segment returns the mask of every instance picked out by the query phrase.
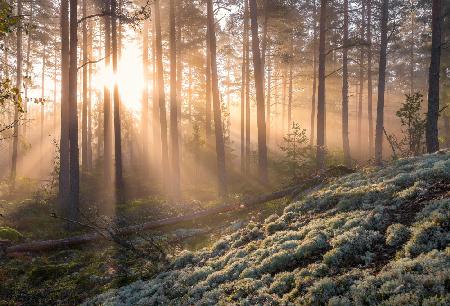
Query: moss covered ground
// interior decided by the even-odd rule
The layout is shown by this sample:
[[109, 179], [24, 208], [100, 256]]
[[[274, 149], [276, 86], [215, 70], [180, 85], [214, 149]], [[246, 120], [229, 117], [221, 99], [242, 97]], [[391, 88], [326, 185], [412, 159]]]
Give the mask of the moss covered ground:
[[140, 279], [128, 285], [113, 289], [87, 300], [85, 305], [330, 305], [450, 305], [450, 152], [443, 151], [431, 155], [399, 160], [383, 167], [367, 169], [335, 180], [319, 190], [314, 191], [286, 207], [283, 212], [271, 215], [262, 222], [249, 222], [242, 228], [225, 235], [211, 246], [197, 251], [185, 251], [173, 259], [168, 269], [148, 279]]

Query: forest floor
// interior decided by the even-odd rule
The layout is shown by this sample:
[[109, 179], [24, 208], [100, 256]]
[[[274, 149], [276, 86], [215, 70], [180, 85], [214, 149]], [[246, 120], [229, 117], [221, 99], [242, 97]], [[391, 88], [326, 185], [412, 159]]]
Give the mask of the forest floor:
[[186, 251], [172, 260], [169, 268], [148, 280], [139, 280], [131, 284], [112, 290], [88, 300], [85, 305], [204, 305], [228, 304], [255, 305], [450, 305], [450, 151], [443, 151], [435, 154], [399, 160], [380, 168], [370, 168], [339, 178], [286, 207], [282, 213], [272, 215], [263, 222], [250, 222], [244, 227], [222, 237], [210, 247], [197, 251]]
[[[182, 250], [197, 250], [211, 245], [222, 236], [243, 227], [250, 222], [261, 222], [272, 213], [281, 212], [286, 205], [285, 198], [261, 204], [255, 209], [245, 209], [167, 226], [126, 238], [139, 252], [110, 241], [99, 241], [70, 249], [38, 253], [13, 254], [13, 256], [0, 256], [0, 305], [74, 305], [100, 293], [132, 283], [137, 280], [148, 279], [164, 268], [167, 261]], [[22, 191], [19, 198], [0, 201], [0, 240], [9, 240], [14, 244], [38, 240], [62, 238], [92, 232], [91, 228], [80, 228], [74, 232], [64, 231], [63, 220], [51, 217], [54, 207], [42, 191], [36, 192], [36, 186], [30, 181], [22, 181], [19, 187]], [[197, 201], [173, 207], [156, 196], [130, 201], [117, 207], [117, 213], [123, 226], [137, 224], [204, 210], [217, 204], [213, 202], [202, 203]], [[92, 215], [85, 218], [92, 221], [88, 225], [99, 224], [109, 226], [108, 221]]]
[[[71, 249], [37, 254], [20, 254], [0, 258], [0, 305], [72, 305], [81, 303], [114, 305], [127, 304], [155, 305], [198, 304], [214, 305], [221, 301], [227, 304], [325, 304], [338, 305], [361, 304], [412, 305], [416, 304], [445, 305], [450, 303], [450, 151], [397, 161], [380, 168], [368, 168], [332, 181], [326, 185], [311, 190], [293, 203], [284, 198], [246, 209], [173, 225], [134, 236], [128, 240], [140, 253], [109, 241], [101, 241]], [[70, 234], [63, 230], [59, 220], [51, 218], [52, 206], [41, 196], [34, 195], [20, 200], [0, 202], [0, 238], [16, 242], [64, 237]], [[129, 225], [178, 215], [186, 211], [186, 207], [173, 207], [156, 198], [134, 200], [118, 207], [118, 213]], [[215, 204], [191, 203], [190, 210], [197, 205], [199, 211]], [[158, 252], [160, 246], [165, 256]]]

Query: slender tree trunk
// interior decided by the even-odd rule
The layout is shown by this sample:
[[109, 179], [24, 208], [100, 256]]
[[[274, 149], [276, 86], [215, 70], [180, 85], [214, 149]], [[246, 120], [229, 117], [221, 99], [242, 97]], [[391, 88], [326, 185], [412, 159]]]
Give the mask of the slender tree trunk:
[[[161, 142], [161, 134], [159, 112], [160, 112], [159, 107], [158, 78], [158, 72], [156, 58], [156, 25], [155, 18], [153, 18], [152, 29], [152, 74], [153, 78], [152, 83], [153, 88], [152, 95], [152, 121], [153, 141], [154, 161], [156, 161], [155, 164], [159, 163], [162, 157], [161, 156], [162, 149]], [[152, 10], [155, 11], [155, 4], [153, 4]]]
[[77, 101], [77, 28], [78, 24], [77, 15], [77, 0], [70, 0], [70, 16], [69, 20], [70, 40], [69, 81], [69, 115], [70, 121], [69, 125], [70, 157], [70, 182], [69, 205], [69, 214], [71, 220], [78, 220], [79, 190], [79, 159], [78, 136], [78, 124]]
[[175, 15], [175, 9], [174, 0], [169, 0], [169, 21], [170, 65], [170, 125], [171, 147], [171, 184], [172, 188], [171, 197], [173, 202], [178, 201], [180, 196], [180, 174], [179, 151], [178, 126], [177, 79], [177, 55], [176, 38]]
[[61, 104], [60, 126], [61, 124], [60, 139], [60, 161], [59, 184], [59, 204], [60, 212], [64, 214], [64, 216], [69, 216], [69, 208], [68, 204], [70, 187], [70, 181], [69, 162], [70, 158], [69, 145], [69, 22], [68, 18], [69, 10], [69, 0], [61, 0], [60, 26], [61, 28]]
[[148, 55], [149, 43], [148, 39], [149, 31], [149, 20], [145, 20], [144, 22], [142, 36], [143, 34], [143, 43], [142, 48], [143, 56], [142, 54], [143, 62], [143, 76], [144, 84], [142, 100], [142, 109], [141, 113], [142, 127], [142, 142], [143, 146], [142, 149], [143, 159], [145, 167], [143, 174], [147, 172], [148, 168], [149, 156], [149, 152], [148, 119], [149, 106], [148, 105], [148, 79], [149, 75], [148, 66]]
[[164, 84], [164, 74], [162, 52], [161, 26], [160, 19], [160, 13], [159, 0], [155, 0], [154, 4], [155, 8], [154, 12], [155, 24], [155, 36], [156, 44], [155, 48], [157, 69], [157, 83], [158, 89], [159, 111], [160, 126], [161, 148], [162, 165], [163, 173], [163, 181], [165, 185], [165, 191], [168, 192], [169, 184], [169, 178], [165, 172], [169, 165], [168, 152], [167, 126], [166, 109], [165, 101]]
[[410, 26], [411, 26], [410, 48], [409, 52], [410, 62], [409, 69], [410, 67], [410, 76], [409, 74], [410, 82], [410, 94], [411, 96], [414, 92], [414, 67], [415, 63], [414, 56], [414, 45], [416, 37], [415, 36], [415, 30], [414, 32], [415, 24], [415, 18], [414, 13], [415, 12], [411, 11], [410, 22], [411, 22]]
[[[92, 159], [93, 161], [92, 152], [92, 71], [92, 64], [89, 64], [88, 67], [88, 102], [87, 109], [88, 107], [87, 121], [88, 119], [87, 126], [87, 144], [88, 150], [87, 154], [88, 162], [88, 170], [91, 171], [92, 169]], [[92, 23], [93, 22], [89, 21], [88, 28], [88, 39], [89, 37], [88, 46], [88, 59], [91, 60], [93, 52], [92, 53], [93, 45], [93, 34]]]
[[[210, 53], [210, 43], [209, 39], [207, 39], [206, 46], [206, 71], [205, 75], [206, 81], [206, 94], [205, 117], [205, 129], [206, 141], [209, 145], [211, 138], [211, 94], [212, 90], [211, 79], [211, 60], [209, 55]], [[207, 37], [209, 37], [209, 28], [207, 28]]]
[[426, 129], [426, 136], [427, 152], [432, 153], [439, 150], [438, 131], [439, 103], [439, 92], [440, 70], [440, 61], [442, 45], [441, 41], [442, 37], [441, 29], [442, 17], [441, 18], [442, 8], [441, 0], [432, 0], [432, 40], [431, 59], [429, 71], [429, 76], [428, 107]]
[[272, 75], [272, 57], [270, 51], [270, 46], [269, 48], [268, 60], [268, 64], [267, 75], [268, 73], [267, 80], [267, 102], [266, 115], [267, 143], [270, 143], [271, 122], [271, 95]]
[[251, 116], [250, 84], [250, 62], [249, 30], [249, 13], [248, 0], [243, 0], [245, 1], [244, 8], [244, 45], [246, 46], [245, 53], [246, 60], [245, 88], [245, 104], [245, 124], [246, 132], [245, 130], [246, 138], [246, 150], [245, 148], [246, 163], [245, 170], [248, 175], [250, 172], [251, 145]]
[[367, 51], [367, 74], [368, 86], [367, 90], [368, 94], [368, 118], [369, 140], [368, 138], [369, 144], [369, 158], [373, 157], [374, 147], [373, 149], [374, 144], [373, 125], [373, 106], [372, 73], [372, 34], [371, 30], [372, 6], [372, 0], [367, 0], [367, 12], [368, 16], [367, 25], [367, 40], [369, 44]]
[[56, 136], [56, 126], [57, 122], [56, 118], [57, 110], [57, 105], [56, 103], [57, 95], [57, 49], [56, 39], [55, 37], [54, 44], [54, 64], [53, 69], [54, 67], [53, 76], [53, 81], [54, 86], [53, 91], [53, 132]]
[[377, 111], [376, 127], [375, 144], [375, 161], [378, 166], [382, 163], [382, 152], [384, 125], [384, 103], [385, 83], [386, 73], [387, 51], [387, 46], [388, 42], [387, 37], [388, 12], [389, 0], [383, 0], [381, 8], [381, 27], [380, 25], [381, 33], [380, 53], [379, 64], [379, 73], [378, 88]]
[[[112, 126], [111, 122], [112, 118], [111, 111], [111, 97], [110, 88], [111, 84], [105, 84], [103, 93], [104, 95], [104, 116], [103, 120], [104, 126], [104, 162], [104, 172], [104, 178], [103, 178], [108, 198], [110, 195], [109, 193], [112, 186], [112, 154]], [[107, 15], [104, 18], [104, 24], [105, 28], [104, 35], [104, 45], [105, 49], [104, 53], [105, 61], [105, 70], [108, 74], [111, 70], [111, 17], [108, 15], [111, 11], [111, 5], [110, 0], [105, 0], [104, 4], [105, 6], [105, 11]]]
[[326, 0], [321, 0], [320, 16], [319, 43], [319, 67], [318, 98], [317, 121], [317, 167], [320, 169], [324, 169], [325, 165], [325, 111], [326, 113], [325, 105], [325, 76], [326, 54], [325, 48], [326, 36], [327, 5], [328, 1]]
[[[27, 32], [28, 32], [27, 46], [26, 59], [26, 66], [27, 64], [25, 75], [26, 77], [31, 79], [31, 68], [32, 70], [30, 58], [31, 50], [31, 46], [32, 38], [31, 33], [32, 27], [29, 27]], [[27, 136], [27, 127], [28, 99], [28, 85], [24, 85], [24, 97], [25, 99], [23, 100], [24, 116], [25, 123], [23, 126], [23, 135], [25, 139]], [[30, 0], [30, 11], [29, 24], [33, 26], [33, 16], [34, 0]]]
[[47, 46], [45, 45], [43, 46], [42, 63], [41, 84], [41, 99], [42, 101], [40, 107], [40, 162], [40, 168], [41, 174], [43, 174], [44, 166], [44, 155], [43, 157], [44, 151], [44, 136], [45, 114], [45, 102], [46, 104], [45, 97], [45, 79], [46, 57], [46, 50]]
[[[241, 131], [241, 135], [240, 133], [241, 138], [240, 142], [241, 148], [240, 154], [241, 168], [241, 173], [244, 174], [246, 170], [246, 166], [245, 143], [245, 107], [246, 101], [245, 103], [246, 93], [246, 72], [247, 74], [246, 65], [246, 60], [247, 62], [246, 53], [247, 48], [246, 43], [246, 33], [245, 28], [243, 33], [242, 54], [241, 78], [241, 113], [240, 111], [241, 119], [241, 126], [240, 124]], [[244, 17], [244, 29], [246, 26], [246, 17]], [[244, 15], [246, 15], [248, 11], [244, 11]]]
[[345, 166], [350, 167], [351, 165], [351, 161], [349, 139], [349, 126], [348, 121], [349, 103], [348, 92], [349, 88], [348, 79], [348, 43], [349, 27], [348, 0], [344, 0], [344, 31], [343, 46], [344, 44], [343, 53], [343, 59], [342, 61], [343, 65], [342, 74], [343, 72], [342, 95], [342, 134], [344, 157]]
[[285, 131], [286, 121], [286, 107], [287, 87], [287, 72], [286, 67], [283, 67], [282, 83], [282, 114], [281, 131], [283, 135]]
[[310, 131], [311, 129], [310, 138], [310, 143], [311, 147], [314, 143], [315, 129], [316, 105], [316, 100], [317, 78], [317, 23], [317, 10], [316, 1], [314, 0], [313, 3], [313, 81], [312, 86], [311, 117], [310, 122], [311, 120]]
[[212, 0], [207, 0], [207, 10], [208, 32], [209, 36], [208, 37], [210, 47], [209, 54], [211, 66], [211, 77], [213, 101], [214, 123], [215, 127], [216, 149], [219, 190], [219, 195], [223, 197], [227, 196], [227, 185], [225, 161], [225, 153], [223, 132], [222, 123], [220, 102], [218, 80], [216, 57], [216, 41], [214, 17]]
[[287, 111], [288, 123], [288, 131], [290, 131], [292, 123], [292, 110], [293, 90], [293, 72], [292, 63], [290, 63], [289, 66], [289, 80], [288, 99], [288, 107]]
[[[19, 109], [17, 105], [16, 106], [14, 112], [13, 145], [12, 156], [11, 171], [10, 176], [11, 190], [15, 190], [15, 183], [17, 168], [18, 145], [19, 133], [19, 127], [18, 123], [19, 117]], [[21, 18], [19, 18], [17, 29], [17, 45], [16, 43], [17, 51], [16, 84], [16, 88], [21, 92], [22, 84], [22, 25]], [[17, 0], [17, 15], [20, 16], [22, 15], [22, 0]]]
[[257, 11], [257, 5], [256, 0], [249, 0], [251, 22], [252, 40], [252, 49], [254, 70], [255, 86], [256, 90], [257, 112], [258, 140], [258, 174], [263, 183], [268, 183], [268, 178], [267, 154], [266, 135], [265, 108], [264, 95], [264, 75], [262, 74], [263, 70], [259, 46]]
[[192, 76], [193, 78], [192, 71], [192, 66], [193, 65], [189, 64], [188, 69], [188, 111], [189, 123], [192, 123]]
[[[83, 92], [82, 113], [82, 168], [83, 172], [87, 172], [88, 168], [88, 161], [87, 130], [88, 92], [88, 87], [87, 89], [88, 81], [87, 79], [88, 75], [88, 67], [86, 64], [88, 61], [88, 47], [87, 45], [88, 41], [87, 24], [87, 20], [84, 20], [82, 24], [83, 60], [83, 69], [82, 73], [83, 79], [82, 88]], [[83, 0], [82, 7], [82, 15], [84, 19], [87, 13], [87, 0]]]
[[[117, 80], [114, 83], [114, 90], [113, 94], [114, 100], [114, 134], [115, 156], [115, 177], [116, 199], [119, 203], [123, 203], [125, 199], [124, 194], [124, 189], [122, 163], [122, 150], [121, 127], [121, 104], [118, 85]], [[117, 7], [117, 0], [111, 0], [112, 20], [111, 35], [112, 45], [112, 53], [113, 71], [114, 75], [117, 75], [118, 67], [118, 38], [116, 9]]]
[[[358, 148], [359, 156], [362, 156], [362, 152], [363, 148], [362, 143], [362, 125], [363, 99], [364, 77], [364, 46], [360, 46], [359, 59], [359, 88], [358, 107], [357, 130], [358, 144]], [[360, 33], [360, 38], [363, 42], [365, 35], [365, 4], [362, 0], [362, 15]]]

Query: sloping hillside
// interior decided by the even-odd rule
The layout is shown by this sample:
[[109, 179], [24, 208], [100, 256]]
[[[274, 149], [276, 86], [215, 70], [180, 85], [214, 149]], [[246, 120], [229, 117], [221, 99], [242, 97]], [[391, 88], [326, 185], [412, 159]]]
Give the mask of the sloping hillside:
[[96, 297], [86, 304], [129, 305], [211, 305], [215, 304], [272, 305], [286, 304], [329, 305], [373, 305], [377, 304], [394, 305], [450, 305], [450, 152], [440, 152], [432, 155], [401, 160], [380, 169], [367, 170], [338, 179], [324, 188], [287, 207], [281, 216], [272, 215], [262, 224], [250, 223], [243, 229], [218, 241], [211, 249], [193, 253], [187, 251], [175, 259], [170, 269], [149, 281], [140, 281]]

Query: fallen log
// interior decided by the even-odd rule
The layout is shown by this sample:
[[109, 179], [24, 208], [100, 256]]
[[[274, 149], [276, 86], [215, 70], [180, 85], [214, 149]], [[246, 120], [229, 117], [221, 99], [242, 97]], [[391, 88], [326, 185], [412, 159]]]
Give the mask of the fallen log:
[[[323, 175], [317, 176], [300, 184], [272, 193], [260, 196], [245, 199], [240, 202], [229, 204], [223, 204], [210, 209], [205, 210], [191, 214], [173, 217], [120, 228], [114, 231], [114, 235], [129, 235], [134, 233], [158, 228], [162, 227], [195, 220], [212, 215], [220, 214], [242, 209], [295, 194], [297, 195], [313, 186], [321, 183], [331, 176], [327, 175], [338, 176], [340, 174], [331, 173], [337, 168], [333, 168], [324, 173]], [[78, 236], [52, 240], [36, 241], [3, 247], [3, 252], [6, 254], [29, 252], [41, 252], [48, 251], [60, 248], [67, 248], [99, 240], [108, 238], [108, 233], [91, 233]]]

